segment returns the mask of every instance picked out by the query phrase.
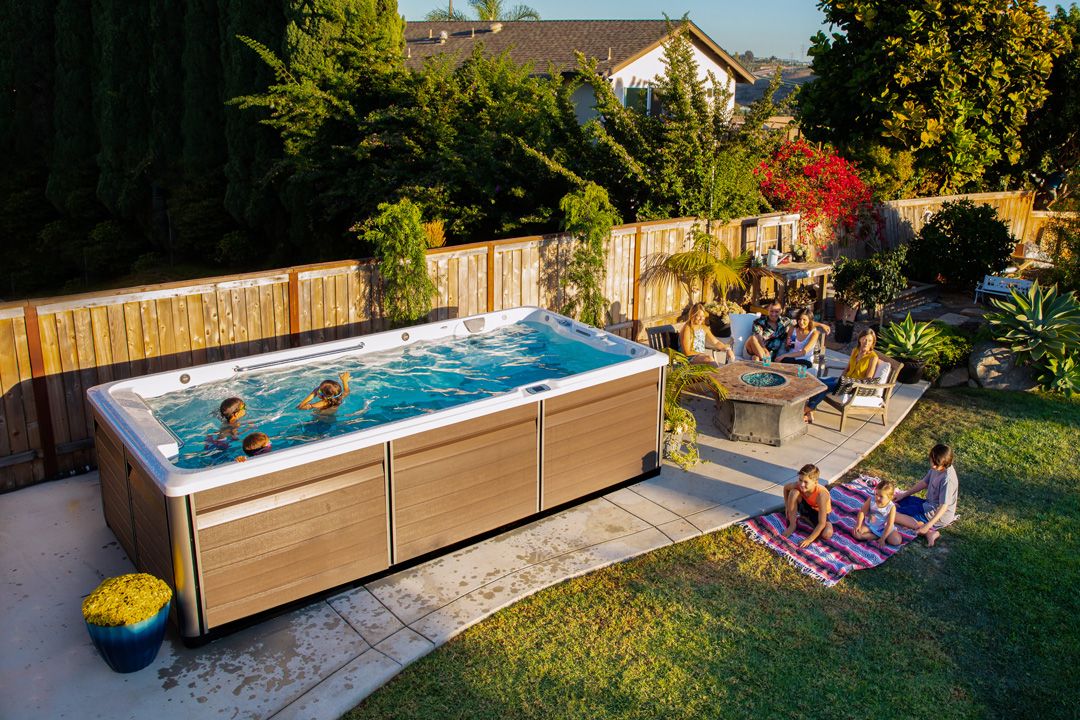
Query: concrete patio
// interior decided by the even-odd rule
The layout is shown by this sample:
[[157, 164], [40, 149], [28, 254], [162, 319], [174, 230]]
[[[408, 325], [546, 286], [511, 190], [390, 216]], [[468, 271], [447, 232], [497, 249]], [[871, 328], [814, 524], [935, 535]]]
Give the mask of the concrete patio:
[[826, 480], [839, 477], [887, 437], [925, 391], [926, 383], [899, 387], [891, 402], [889, 422], [849, 420], [843, 434], [838, 431], [839, 416], [823, 405], [806, 435], [780, 448], [713, 438], [712, 403], [702, 398], [691, 402], [700, 424], [703, 463], [687, 472], [667, 465], [658, 476], [434, 560], [278, 616], [197, 649], [186, 649], [171, 630], [154, 664], [138, 673], [115, 675], [97, 656], [80, 617], [80, 600], [104, 578], [133, 569], [103, 520], [96, 472], [0, 496], [0, 555], [5, 576], [0, 603], [5, 648], [0, 663], [0, 690], [5, 718], [103, 717], [108, 718], [337, 718], [411, 663], [497, 610], [554, 583], [708, 532], [780, 506], [782, 487], [804, 463], [815, 462]]

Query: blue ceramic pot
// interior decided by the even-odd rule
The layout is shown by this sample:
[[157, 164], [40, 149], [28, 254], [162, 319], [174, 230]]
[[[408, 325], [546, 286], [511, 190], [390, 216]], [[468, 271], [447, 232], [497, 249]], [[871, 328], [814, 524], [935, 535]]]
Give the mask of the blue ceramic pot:
[[109, 667], [119, 673], [128, 673], [138, 671], [153, 662], [162, 643], [167, 623], [171, 600], [155, 615], [138, 623], [120, 626], [103, 626], [86, 623], [89, 634], [95, 646]]

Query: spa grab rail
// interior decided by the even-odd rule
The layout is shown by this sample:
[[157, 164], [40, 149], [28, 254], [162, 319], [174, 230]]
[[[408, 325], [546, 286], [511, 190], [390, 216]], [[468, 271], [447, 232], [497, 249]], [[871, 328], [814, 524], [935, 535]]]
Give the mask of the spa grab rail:
[[325, 356], [341, 354], [365, 348], [365, 343], [361, 342], [356, 345], [348, 347], [329, 350], [309, 354], [301, 356], [294, 356], [277, 360], [243, 366], [240, 365], [234, 366], [233, 371], [237, 373], [255, 370], [283, 364], [289, 364], [301, 361]]

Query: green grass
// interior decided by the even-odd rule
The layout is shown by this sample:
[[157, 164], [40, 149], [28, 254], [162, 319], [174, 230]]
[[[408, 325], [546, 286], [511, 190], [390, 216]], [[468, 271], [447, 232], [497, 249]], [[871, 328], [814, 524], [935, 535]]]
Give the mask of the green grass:
[[910, 485], [926, 471], [928, 450], [937, 441], [955, 448], [960, 485], [959, 518], [933, 549], [918, 541], [876, 570], [855, 572], [833, 589], [822, 588], [733, 528], [670, 547], [544, 590], [475, 626], [409, 668], [345, 717], [349, 718], [824, 718], [1077, 718], [1080, 711], [1080, 600], [1080, 402], [1036, 395], [961, 390], [929, 392], [891, 437], [857, 468]]

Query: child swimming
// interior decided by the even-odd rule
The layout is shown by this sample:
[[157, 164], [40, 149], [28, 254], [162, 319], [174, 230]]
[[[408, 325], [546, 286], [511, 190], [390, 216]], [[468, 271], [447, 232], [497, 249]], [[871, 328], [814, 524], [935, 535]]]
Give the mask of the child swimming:
[[272, 444], [270, 439], [265, 433], [259, 432], [254, 432], [245, 437], [242, 444], [245, 455], [236, 457], [236, 462], [245, 462], [248, 458], [260, 455], [269, 452], [272, 448]]
[[334, 415], [344, 400], [349, 394], [349, 385], [350, 373], [344, 372], [339, 375], [340, 383], [333, 380], [324, 380], [296, 406], [298, 410], [312, 409], [317, 416], [330, 417]]
[[246, 404], [240, 397], [229, 397], [219, 405], [219, 414], [222, 420], [222, 425], [217, 433], [207, 435], [205, 445], [207, 449], [227, 449], [232, 441], [239, 439], [240, 421], [246, 414]]

